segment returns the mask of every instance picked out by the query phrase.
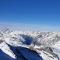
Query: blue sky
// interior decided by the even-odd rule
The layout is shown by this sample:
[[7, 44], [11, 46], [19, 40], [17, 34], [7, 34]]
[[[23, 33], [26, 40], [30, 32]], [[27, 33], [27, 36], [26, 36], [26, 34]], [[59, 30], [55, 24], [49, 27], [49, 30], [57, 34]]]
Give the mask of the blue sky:
[[52, 29], [54, 26], [55, 28], [60, 26], [60, 0], [0, 0], [0, 24], [10, 24], [15, 25], [13, 24], [18, 25], [22, 25], [20, 24], [24, 25], [23, 24], [27, 25], [31, 25], [32, 27], [32, 24], [35, 28], [35, 26], [39, 26], [42, 27], [43, 25], [44, 29], [46, 25], [46, 27], [50, 27]]

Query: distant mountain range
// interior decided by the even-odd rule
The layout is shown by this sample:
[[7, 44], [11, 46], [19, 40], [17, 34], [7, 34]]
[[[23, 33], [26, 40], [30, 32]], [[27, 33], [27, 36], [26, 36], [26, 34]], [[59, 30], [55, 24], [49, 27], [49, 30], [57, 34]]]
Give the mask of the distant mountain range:
[[5, 29], [1, 29], [0, 32], [0, 60], [60, 60], [60, 32], [40, 32], [36, 31], [38, 32], [30, 31], [16, 31], [18, 30], [14, 31], [16, 30], [11, 30], [8, 28], [3, 28]]

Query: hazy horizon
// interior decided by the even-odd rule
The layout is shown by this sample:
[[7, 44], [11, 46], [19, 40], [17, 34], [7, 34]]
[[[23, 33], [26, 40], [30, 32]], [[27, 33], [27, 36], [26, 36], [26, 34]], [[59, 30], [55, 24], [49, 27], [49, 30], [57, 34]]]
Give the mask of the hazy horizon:
[[17, 27], [20, 28], [21, 26], [21, 29], [28, 29], [26, 30], [30, 29], [28, 30], [32, 29], [30, 30], [36, 30], [34, 29], [44, 31], [44, 30], [48, 31], [46, 30], [51, 31], [60, 31], [60, 1], [58, 0], [1, 0], [0, 3], [0, 24], [2, 25], [6, 25], [17, 26], [16, 29]]

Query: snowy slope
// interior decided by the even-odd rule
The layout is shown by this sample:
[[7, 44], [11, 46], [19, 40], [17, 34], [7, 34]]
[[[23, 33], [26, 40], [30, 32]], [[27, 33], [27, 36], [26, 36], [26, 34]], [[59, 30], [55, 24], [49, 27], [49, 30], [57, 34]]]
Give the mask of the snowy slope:
[[[40, 57], [42, 57], [43, 58], [43, 60], [60, 60], [60, 33], [59, 32], [33, 32], [33, 31], [29, 31], [27, 32], [27, 31], [10, 31], [9, 29], [2, 30], [0, 31], [0, 50], [2, 50], [4, 53], [11, 57], [11, 58], [18, 60], [16, 56], [18, 56], [18, 54], [16, 52], [14, 52], [15, 50], [10, 49], [10, 46], [12, 46], [12, 47], [19, 47], [20, 48], [20, 47], [23, 47], [32, 50], [32, 51], [36, 51], [40, 55]], [[30, 58], [28, 59], [28, 57], [26, 57], [27, 55], [26, 56], [22, 52], [23, 56], [25, 56], [24, 58], [27, 58], [28, 60], [31, 60]], [[31, 56], [33, 56], [33, 54], [31, 54]], [[28, 55], [29, 57], [30, 55]], [[9, 45], [11, 45], [9, 46]], [[22, 50], [23, 51], [23, 50]], [[26, 52], [27, 53], [27, 52]], [[16, 54], [15, 53], [16, 53]], [[16, 54], [17, 54], [17, 55]], [[19, 55], [20, 56], [20, 55]], [[1, 58], [1, 57], [0, 58]], [[34, 57], [33, 58], [34, 58]]]

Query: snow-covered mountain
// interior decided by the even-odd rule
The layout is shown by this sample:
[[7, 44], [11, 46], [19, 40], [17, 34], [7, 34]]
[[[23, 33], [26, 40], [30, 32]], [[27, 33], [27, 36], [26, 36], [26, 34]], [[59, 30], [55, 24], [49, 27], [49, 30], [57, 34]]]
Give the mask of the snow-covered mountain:
[[13, 60], [60, 60], [60, 32], [41, 32], [27, 31], [16, 31], [18, 30], [14, 31], [15, 30], [10, 31], [7, 27], [6, 29], [0, 30], [0, 48], [1, 52], [0, 50], [0, 59], [3, 60], [3, 57], [1, 57], [2, 56], [4, 55], [5, 59], [7, 56], [7, 59], [5, 60], [10, 60], [8, 59]]

